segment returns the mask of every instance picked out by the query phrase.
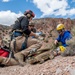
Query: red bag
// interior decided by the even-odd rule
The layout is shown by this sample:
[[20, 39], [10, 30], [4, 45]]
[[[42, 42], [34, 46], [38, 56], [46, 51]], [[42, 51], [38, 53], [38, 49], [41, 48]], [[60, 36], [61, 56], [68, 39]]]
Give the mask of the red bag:
[[9, 52], [1, 48], [0, 49], [0, 56], [4, 57], [8, 57], [9, 56]]

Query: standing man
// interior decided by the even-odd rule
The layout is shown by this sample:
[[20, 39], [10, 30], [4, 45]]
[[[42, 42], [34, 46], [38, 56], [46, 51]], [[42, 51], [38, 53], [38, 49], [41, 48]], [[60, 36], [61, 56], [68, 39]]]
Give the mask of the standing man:
[[26, 12], [25, 10], [24, 16], [22, 16], [16, 20], [14, 25], [13, 26], [12, 31], [16, 31], [12, 34], [16, 37], [23, 34], [24, 32], [26, 35], [33, 36], [38, 36], [30, 30], [29, 30], [28, 26], [30, 21], [35, 17], [35, 14], [32, 12], [34, 11], [28, 10]]
[[[12, 35], [12, 39], [11, 46], [12, 50], [14, 50], [16, 52], [23, 50], [32, 45], [36, 42], [35, 41], [36, 40], [32, 41], [27, 38], [30, 36], [35, 36], [36, 38], [40, 35], [38, 35], [29, 29], [29, 23], [35, 16], [34, 12], [30, 10], [26, 10], [28, 11], [25, 11], [24, 16], [19, 17], [15, 22], [15, 24], [13, 26], [12, 31], [13, 31]], [[16, 41], [12, 40], [15, 38]], [[36, 41], [37, 44], [37, 39]]]

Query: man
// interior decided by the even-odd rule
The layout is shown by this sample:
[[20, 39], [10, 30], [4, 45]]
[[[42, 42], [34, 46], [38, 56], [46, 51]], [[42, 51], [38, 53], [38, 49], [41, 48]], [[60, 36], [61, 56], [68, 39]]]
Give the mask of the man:
[[[35, 23], [33, 22], [29, 22], [29, 29], [33, 32], [40, 36], [38, 39], [42, 39], [41, 40], [45, 37], [45, 35], [42, 31], [38, 31], [35, 27]], [[37, 38], [35, 36], [32, 36], [32, 38]]]
[[69, 45], [66, 44], [66, 41], [71, 39], [72, 37], [71, 33], [70, 32], [70, 31], [65, 30], [64, 24], [58, 24], [56, 28], [57, 32], [59, 33], [58, 38], [54, 41], [55, 45], [59, 43], [60, 41], [62, 45], [63, 46], [65, 47]]
[[27, 10], [26, 12], [25, 10], [24, 16], [22, 16], [16, 20], [14, 25], [13, 26], [12, 31], [16, 31], [12, 34], [16, 37], [23, 34], [24, 33], [27, 35], [31, 36], [35, 35], [33, 36], [38, 36], [30, 30], [29, 30], [28, 26], [30, 21], [35, 17], [35, 15], [31, 10]]
[[32, 32], [36, 33], [36, 29], [34, 23], [32, 22], [29, 23], [29, 28]]
[[60, 51], [63, 52], [67, 49], [66, 48], [68, 45], [66, 42], [72, 38], [72, 36], [70, 32], [71, 31], [65, 30], [64, 24], [58, 24], [56, 28], [56, 29], [59, 34], [57, 39], [56, 37], [56, 41], [55, 39], [54, 44], [56, 45], [57, 49], [57, 52], [58, 50], [60, 54]]
[[[15, 24], [13, 25], [12, 31], [13, 31], [13, 34], [12, 34], [12, 42], [11, 42], [11, 48], [12, 48], [12, 50], [14, 50], [14, 52], [18, 52], [20, 51], [27, 48], [28, 47], [32, 45], [35, 44], [35, 41], [37, 43], [37, 40], [30, 40], [28, 39], [29, 36], [35, 36], [37, 38], [39, 35], [36, 34], [37, 34], [31, 31], [29, 28], [29, 22], [35, 17], [35, 14], [33, 13], [33, 11], [30, 10], [25, 11], [24, 16], [22, 16], [15, 21]], [[15, 39], [14, 39], [15, 38]], [[15, 41], [14, 41], [15, 40]]]

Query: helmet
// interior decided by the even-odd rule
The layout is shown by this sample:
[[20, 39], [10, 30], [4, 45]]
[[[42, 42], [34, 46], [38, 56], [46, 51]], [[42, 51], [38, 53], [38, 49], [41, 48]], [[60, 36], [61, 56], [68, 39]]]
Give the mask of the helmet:
[[64, 29], [64, 24], [58, 24], [56, 28], [56, 30], [60, 30]]
[[26, 17], [32, 17], [30, 16], [35, 17], [35, 13], [34, 15], [33, 11], [30, 10], [26, 10], [24, 13], [24, 15], [28, 16]]

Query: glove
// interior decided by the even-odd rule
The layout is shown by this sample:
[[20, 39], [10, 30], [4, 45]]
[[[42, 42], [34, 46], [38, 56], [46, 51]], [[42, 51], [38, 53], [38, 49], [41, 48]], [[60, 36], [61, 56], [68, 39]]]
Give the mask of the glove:
[[38, 38], [40, 35], [37, 33], [35, 33], [35, 38]]

